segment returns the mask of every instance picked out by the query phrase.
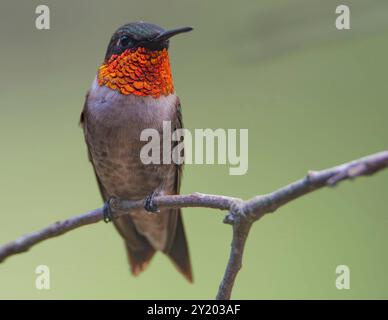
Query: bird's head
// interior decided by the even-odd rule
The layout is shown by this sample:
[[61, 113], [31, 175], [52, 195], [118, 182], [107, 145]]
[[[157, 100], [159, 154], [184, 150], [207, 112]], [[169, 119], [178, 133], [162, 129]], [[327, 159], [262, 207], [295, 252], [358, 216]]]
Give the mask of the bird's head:
[[169, 30], [165, 30], [159, 26], [150, 23], [142, 22], [134, 22], [122, 26], [114, 33], [109, 43], [106, 53], [104, 62], [100, 67], [98, 73], [98, 82], [100, 86], [104, 85], [125, 95], [132, 94], [140, 96], [152, 96], [156, 98], [162, 95], [167, 95], [173, 93], [174, 91], [168, 54], [169, 39], [178, 34], [191, 31], [192, 27], [186, 27]]

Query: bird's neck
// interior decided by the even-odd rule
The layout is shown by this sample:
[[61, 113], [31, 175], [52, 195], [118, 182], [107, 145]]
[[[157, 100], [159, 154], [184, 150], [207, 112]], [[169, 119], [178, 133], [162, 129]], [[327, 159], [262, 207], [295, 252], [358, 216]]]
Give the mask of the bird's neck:
[[168, 52], [166, 49], [159, 51], [152, 51], [145, 48], [137, 48], [134, 50], [127, 50], [119, 55], [113, 55], [100, 66], [97, 77], [99, 86], [104, 86], [117, 91], [124, 95], [151, 96], [155, 98], [162, 96], [167, 96], [174, 92], [173, 82], [170, 67]]

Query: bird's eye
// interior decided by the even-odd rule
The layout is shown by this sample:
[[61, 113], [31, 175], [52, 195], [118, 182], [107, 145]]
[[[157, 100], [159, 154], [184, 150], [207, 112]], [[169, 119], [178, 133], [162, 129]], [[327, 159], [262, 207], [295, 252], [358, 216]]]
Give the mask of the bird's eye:
[[130, 38], [127, 36], [122, 36], [119, 41], [120, 46], [125, 47], [130, 43]]

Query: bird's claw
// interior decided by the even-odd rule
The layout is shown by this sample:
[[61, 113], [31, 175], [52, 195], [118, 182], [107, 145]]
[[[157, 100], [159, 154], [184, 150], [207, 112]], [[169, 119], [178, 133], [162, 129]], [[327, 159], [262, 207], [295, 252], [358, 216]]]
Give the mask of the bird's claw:
[[110, 205], [110, 199], [104, 203], [103, 210], [103, 218], [104, 222], [108, 223], [113, 220], [113, 211]]
[[144, 209], [148, 212], [152, 213], [156, 213], [160, 212], [160, 211], [154, 201], [154, 197], [158, 195], [158, 193], [154, 191], [145, 198], [145, 200]]

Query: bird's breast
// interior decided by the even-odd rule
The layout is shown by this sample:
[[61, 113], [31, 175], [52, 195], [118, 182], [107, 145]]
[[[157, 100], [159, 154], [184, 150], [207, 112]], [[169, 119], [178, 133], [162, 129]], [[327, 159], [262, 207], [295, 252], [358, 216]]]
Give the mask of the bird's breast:
[[142, 131], [150, 128], [158, 130], [162, 138], [163, 121], [172, 121], [176, 115], [176, 106], [177, 98], [174, 94], [156, 99], [151, 97], [142, 97], [130, 95], [123, 95], [118, 92], [103, 86], [99, 86], [95, 80], [89, 92], [86, 109], [86, 135], [94, 167], [104, 187], [110, 196], [125, 198], [142, 198], [173, 180], [174, 171], [172, 165], [163, 165], [143, 164], [140, 158], [141, 148], [148, 142], [139, 140]]

